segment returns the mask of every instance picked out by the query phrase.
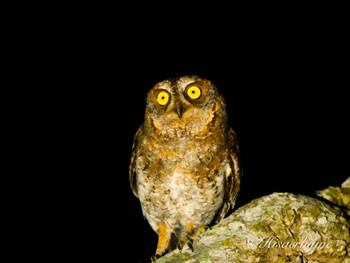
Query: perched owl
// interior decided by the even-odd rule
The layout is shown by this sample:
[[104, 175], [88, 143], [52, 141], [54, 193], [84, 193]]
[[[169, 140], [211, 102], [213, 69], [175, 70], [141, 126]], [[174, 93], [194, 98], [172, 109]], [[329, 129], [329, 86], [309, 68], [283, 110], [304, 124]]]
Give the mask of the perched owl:
[[158, 235], [158, 242], [155, 254], [152, 258], [157, 258], [177, 247], [181, 249], [187, 244], [191, 248], [192, 241], [208, 227], [217, 223], [226, 216], [230, 209], [234, 207], [240, 187], [241, 175], [241, 170], [239, 162], [239, 146], [234, 130], [229, 127], [225, 101], [215, 85], [210, 81], [197, 76], [190, 75], [165, 80], [155, 85], [147, 94], [144, 121], [136, 133], [132, 147], [129, 173], [130, 185], [135, 196], [139, 198], [143, 214], [152, 228]]

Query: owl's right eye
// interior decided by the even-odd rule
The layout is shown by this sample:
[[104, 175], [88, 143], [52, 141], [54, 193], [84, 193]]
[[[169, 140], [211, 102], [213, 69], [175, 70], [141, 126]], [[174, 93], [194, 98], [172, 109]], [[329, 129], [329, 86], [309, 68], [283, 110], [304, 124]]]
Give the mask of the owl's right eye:
[[163, 91], [162, 91], [160, 92], [159, 92], [157, 96], [157, 100], [158, 104], [162, 106], [166, 105], [169, 101], [169, 94], [167, 92]]

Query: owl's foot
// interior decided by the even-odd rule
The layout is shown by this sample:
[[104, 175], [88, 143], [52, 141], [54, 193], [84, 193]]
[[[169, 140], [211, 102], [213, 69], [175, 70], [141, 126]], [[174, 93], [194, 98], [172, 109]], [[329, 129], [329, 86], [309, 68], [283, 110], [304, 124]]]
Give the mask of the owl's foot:
[[194, 231], [193, 232], [191, 235], [191, 239], [194, 240], [196, 239], [208, 229], [211, 227], [207, 226], [202, 226], [200, 227], [199, 227]]
[[181, 238], [178, 243], [177, 246], [178, 249], [181, 250], [186, 246], [188, 246], [193, 252], [193, 240], [189, 237], [191, 236], [188, 236]]
[[157, 261], [157, 259], [158, 259], [162, 256], [160, 255], [156, 255], [158, 254], [151, 256], [151, 262], [153, 263]]
[[192, 231], [194, 229], [190, 226], [186, 226], [179, 240], [177, 247], [181, 250], [187, 245], [193, 252], [193, 241], [196, 239], [204, 232], [210, 227], [208, 226], [202, 226]]
[[191, 234], [190, 238], [193, 240], [197, 239], [198, 237], [208, 229], [211, 227], [204, 225], [206, 226], [202, 226], [198, 228]]

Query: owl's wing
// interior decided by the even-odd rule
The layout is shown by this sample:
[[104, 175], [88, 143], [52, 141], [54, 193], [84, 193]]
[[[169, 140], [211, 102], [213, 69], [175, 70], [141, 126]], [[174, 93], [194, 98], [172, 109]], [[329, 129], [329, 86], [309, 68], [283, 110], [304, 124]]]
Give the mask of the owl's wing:
[[226, 175], [224, 202], [216, 217], [214, 221], [215, 224], [225, 217], [230, 210], [234, 208], [236, 201], [238, 193], [239, 193], [242, 173], [239, 160], [239, 143], [236, 135], [232, 128], [229, 128], [228, 138], [230, 149], [229, 163], [230, 163], [231, 172]]
[[138, 191], [136, 182], [137, 178], [135, 163], [136, 163], [137, 147], [140, 135], [141, 137], [142, 135], [142, 126], [140, 126], [136, 133], [134, 137], [133, 144], [131, 150], [131, 156], [129, 168], [129, 179], [131, 188], [135, 196], [138, 197]]

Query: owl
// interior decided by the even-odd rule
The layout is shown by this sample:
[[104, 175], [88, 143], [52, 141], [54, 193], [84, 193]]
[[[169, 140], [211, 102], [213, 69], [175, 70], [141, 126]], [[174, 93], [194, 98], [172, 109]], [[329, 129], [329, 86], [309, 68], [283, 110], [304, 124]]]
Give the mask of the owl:
[[239, 192], [241, 179], [241, 172], [239, 156], [239, 144], [234, 130], [229, 126], [225, 100], [216, 87], [210, 80], [197, 76], [189, 75], [164, 80], [158, 83], [147, 93], [144, 120], [135, 135], [131, 151], [129, 174], [131, 188], [135, 196], [139, 199], [143, 215], [158, 236], [158, 241], [153, 260], [176, 248], [182, 249], [186, 245], [191, 248], [194, 240], [209, 227], [217, 223], [222, 219], [234, 208], [237, 196]]

